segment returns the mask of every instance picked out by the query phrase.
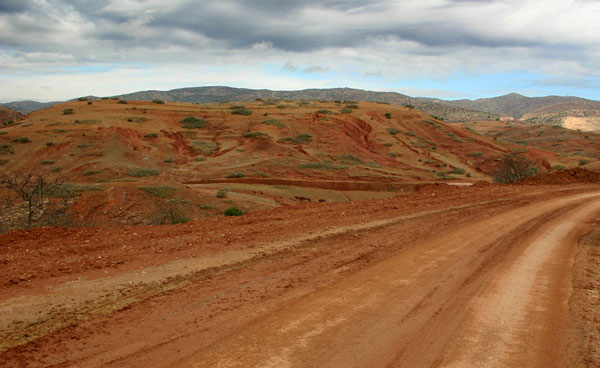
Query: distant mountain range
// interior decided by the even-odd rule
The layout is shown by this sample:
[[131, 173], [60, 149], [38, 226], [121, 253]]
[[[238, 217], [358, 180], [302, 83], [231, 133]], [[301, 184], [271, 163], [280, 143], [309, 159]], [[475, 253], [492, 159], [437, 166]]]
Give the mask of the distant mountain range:
[[[217, 86], [175, 89], [168, 91], [149, 90], [114, 96], [129, 100], [151, 100], [158, 99], [168, 102], [180, 102], [203, 103], [231, 101], [276, 100], [291, 100], [360, 101], [379, 102], [400, 105], [409, 105], [430, 115], [449, 121], [462, 121], [495, 119], [505, 116], [537, 123], [558, 124], [567, 116], [600, 116], [600, 102], [576, 97], [549, 96], [545, 97], [528, 97], [513, 93], [498, 97], [473, 100], [447, 100], [409, 96], [394, 92], [378, 92], [347, 88], [311, 89], [292, 91], [276, 91], [263, 89], [259, 90]], [[60, 102], [41, 103], [34, 101], [19, 101], [0, 105], [24, 113], [28, 113]], [[89, 99], [100, 99], [95, 96], [88, 96]]]

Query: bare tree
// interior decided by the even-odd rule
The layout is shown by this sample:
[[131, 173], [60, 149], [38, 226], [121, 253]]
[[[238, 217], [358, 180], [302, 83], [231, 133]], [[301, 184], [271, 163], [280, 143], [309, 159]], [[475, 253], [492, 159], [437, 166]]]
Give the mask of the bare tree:
[[26, 226], [31, 227], [36, 217], [44, 213], [44, 205], [48, 198], [48, 193], [61, 184], [58, 180], [50, 181], [47, 177], [40, 175], [35, 175], [31, 173], [25, 174], [17, 174], [11, 175], [5, 174], [0, 177], [0, 185], [7, 189], [8, 193], [6, 198], [7, 204], [12, 202], [11, 197], [13, 193], [26, 204], [27, 214]]
[[513, 183], [524, 179], [538, 173], [538, 168], [528, 159], [512, 152], [504, 155], [502, 166], [497, 171], [493, 173], [493, 180], [499, 183]]

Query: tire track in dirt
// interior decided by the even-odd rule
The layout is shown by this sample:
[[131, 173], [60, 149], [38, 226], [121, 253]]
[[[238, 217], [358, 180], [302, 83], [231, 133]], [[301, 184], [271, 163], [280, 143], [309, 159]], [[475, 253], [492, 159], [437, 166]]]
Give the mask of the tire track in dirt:
[[[526, 336], [520, 335], [529, 315], [539, 313], [544, 307], [555, 317], [566, 312], [555, 306], [556, 296], [552, 295], [539, 305], [528, 294], [537, 284], [549, 289], [556, 280], [539, 281], [554, 271], [553, 263], [569, 266], [569, 259], [562, 250], [554, 260], [552, 251], [559, 249], [563, 238], [571, 239], [582, 231], [577, 224], [598, 212], [600, 201], [597, 194], [584, 194], [522, 207], [456, 230], [439, 239], [413, 245], [387, 260], [360, 271], [335, 284], [272, 313], [230, 338], [189, 358], [186, 367], [248, 367], [255, 366], [278, 367], [315, 366], [480, 366], [479, 354], [492, 344], [492, 355], [484, 366], [547, 366], [547, 361], [539, 358], [548, 352], [542, 343], [549, 341], [543, 331]], [[488, 307], [480, 310], [483, 316], [496, 314], [496, 319], [474, 317], [463, 306], [480, 301], [480, 294], [491, 288], [499, 292], [486, 297]], [[535, 358], [511, 361], [515, 352], [510, 349], [532, 350]], [[453, 344], [462, 352], [454, 358], [444, 358], [444, 351]], [[519, 342], [508, 347], [509, 337], [500, 333], [504, 328]], [[514, 313], [507, 312], [507, 304], [517, 303]], [[479, 265], [489, 265], [490, 272], [482, 272]], [[552, 341], [549, 349], [556, 349], [560, 341]], [[480, 333], [488, 344], [478, 345]], [[559, 299], [564, 307], [566, 300], [563, 292]], [[465, 336], [466, 341], [455, 341], [457, 337]], [[474, 326], [472, 331], [463, 326]], [[550, 240], [553, 245], [544, 248]], [[511, 288], [516, 283], [522, 287]]]
[[70, 324], [86, 320], [95, 315], [110, 313], [124, 308], [133, 303], [147, 299], [155, 295], [186, 286], [200, 273], [212, 272], [227, 267], [240, 267], [245, 263], [266, 258], [304, 246], [309, 246], [316, 240], [321, 240], [338, 236], [342, 234], [373, 230], [418, 218], [486, 205], [502, 201], [488, 201], [437, 210], [420, 212], [415, 214], [332, 228], [282, 241], [260, 244], [251, 249], [221, 252], [201, 257], [181, 259], [168, 264], [150, 267], [101, 279], [91, 280], [79, 280], [53, 287], [49, 287], [42, 293], [11, 298], [0, 303], [0, 352], [12, 347], [20, 345]]

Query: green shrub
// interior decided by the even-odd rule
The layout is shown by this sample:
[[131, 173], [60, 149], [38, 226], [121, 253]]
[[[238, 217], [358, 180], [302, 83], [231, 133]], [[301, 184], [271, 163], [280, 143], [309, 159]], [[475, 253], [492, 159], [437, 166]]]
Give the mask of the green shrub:
[[232, 114], [237, 115], [242, 115], [247, 116], [252, 114], [252, 111], [245, 108], [238, 108], [240, 109], [235, 109], [231, 111]]
[[255, 172], [251, 173], [251, 175], [259, 177], [268, 177], [268, 174], [267, 174], [263, 172]]
[[393, 145], [393, 143], [387, 142], [388, 143], [384, 143], [383, 146], [388, 147], [392, 147]]
[[224, 177], [229, 178], [242, 178], [246, 176], [245, 173], [241, 172], [233, 172], [228, 174]]
[[398, 129], [392, 128], [388, 128], [386, 129], [391, 135], [395, 135], [400, 132]]
[[46, 146], [48, 146], [49, 147], [54, 145], [54, 143], [52, 142], [46, 142]]
[[148, 133], [144, 135], [144, 138], [157, 138], [158, 136], [158, 134], [156, 133]]
[[47, 160], [43, 160], [42, 162], [41, 160], [41, 165], [50, 165], [55, 163], [55, 161]]
[[471, 157], [480, 157], [484, 155], [483, 152], [470, 152], [469, 154], [468, 152], [466, 156]]
[[178, 190], [178, 188], [167, 186], [144, 186], [138, 188], [143, 191], [152, 196], [160, 198], [171, 198]]
[[89, 176], [94, 175], [100, 173], [100, 171], [98, 170], [89, 170], [83, 173], [84, 176]]
[[90, 143], [84, 143], [79, 145], [76, 147], [83, 149], [93, 147], [94, 145]]
[[249, 132], [245, 134], [244, 135], [245, 138], [258, 139], [268, 140], [271, 138], [267, 133], [261, 132]]
[[64, 183], [53, 187], [47, 192], [48, 196], [55, 198], [72, 198], [80, 195], [84, 192], [89, 191], [101, 191], [102, 189], [94, 185], [79, 185], [68, 183]]
[[562, 165], [555, 165], [551, 167], [554, 168], [552, 169], [559, 171], [561, 171], [566, 167]]
[[57, 167], [53, 168], [50, 172], [54, 173], [58, 173], [58, 172], [62, 171], [62, 167]]
[[4, 165], [4, 164], [8, 163], [8, 160], [4, 159], [0, 159], [0, 166]]
[[127, 175], [133, 177], [141, 177], [156, 176], [159, 174], [159, 170], [155, 169], [143, 168], [138, 168], [132, 168], [128, 171]]
[[299, 135], [295, 137], [286, 137], [279, 140], [278, 141], [278, 142], [283, 143], [288, 143], [288, 142], [293, 144], [306, 143], [310, 143], [312, 140], [312, 136], [309, 134], [304, 133]]
[[77, 99], [79, 100], [77, 101], [86, 101], [89, 99], [85, 97], [81, 97]]
[[87, 104], [88, 105], [92, 105], [93, 104], [92, 101], [88, 101]]
[[201, 204], [203, 205], [199, 205], [198, 208], [201, 209], [206, 210], [210, 210], [214, 208], [212, 205], [208, 204]]
[[166, 103], [162, 100], [158, 99], [154, 99], [153, 98], [152, 103], [159, 104], [163, 104]]
[[227, 196], [228, 190], [226, 189], [222, 189], [220, 190], [216, 193], [216, 197], [219, 198], [225, 198]]
[[0, 135], [6, 135], [9, 133], [5, 131], [0, 131]]
[[197, 153], [205, 155], [209, 155], [211, 154], [218, 149], [218, 145], [214, 142], [210, 141], [195, 141], [191, 143], [194, 149], [195, 149]]
[[392, 114], [388, 112], [389, 113], [385, 113], [385, 117], [388, 119], [391, 119], [392, 118]]
[[71, 108], [67, 108], [69, 109], [64, 109], [63, 111], [63, 115], [69, 115], [74, 114], [74, 110]]
[[275, 185], [272, 187], [279, 189], [288, 189], [291, 187], [287, 185]]
[[309, 134], [303, 133], [305, 134], [301, 134], [295, 137], [296, 140], [301, 143], [310, 143], [312, 140], [312, 136]]
[[243, 211], [236, 207], [230, 207], [225, 210], [224, 213], [225, 216], [240, 216], [244, 214]]
[[195, 116], [189, 116], [184, 118], [179, 122], [183, 124], [183, 128], [188, 129], [199, 129], [204, 127], [206, 123], [204, 119], [193, 117]]
[[357, 104], [349, 104], [345, 106], [347, 107], [345, 108], [354, 109], [355, 109], [359, 107]]
[[75, 120], [74, 123], [77, 124], [92, 124], [101, 123], [101, 121], [96, 119], [87, 119], [83, 120]]
[[167, 163], [173, 163], [174, 161], [174, 159], [170, 157], [171, 158], [167, 158], [162, 162]]
[[354, 110], [346, 108], [345, 108], [339, 111], [342, 113], [347, 114], [353, 113], [351, 112]]
[[582, 159], [580, 160], [579, 161], [579, 165], [581, 166], [586, 164], [589, 162], [586, 160]]
[[345, 169], [348, 167], [346, 166], [340, 165], [333, 163], [329, 161], [325, 161], [321, 162], [316, 162], [303, 164], [298, 167], [302, 169], [324, 170], [328, 170], [328, 171]]
[[244, 109], [245, 109], [245, 106], [243, 105], [233, 105], [229, 107], [231, 110]]
[[124, 100], [118, 100], [118, 103], [121, 104], [128, 104], [128, 101]]
[[7, 144], [0, 144], [0, 154], [3, 154], [14, 153], [14, 152], [11, 145]]
[[318, 110], [317, 113], [319, 114], [326, 115], [333, 114], [333, 112], [329, 110]]
[[263, 121], [261, 124], [269, 125], [274, 126], [280, 128], [284, 128], [286, 125], [280, 122], [279, 120], [275, 119], [270, 119]]
[[11, 141], [14, 143], [28, 143], [32, 141], [27, 137], [22, 137], [20, 138], [16, 138]]
[[343, 154], [337, 157], [337, 158], [341, 163], [351, 165], [356, 165], [361, 164], [364, 162], [358, 157], [354, 156], [350, 154]]
[[461, 168], [456, 168], [456, 167], [449, 173], [452, 174], [457, 174], [461, 175], [465, 174], [465, 170]]
[[415, 109], [415, 108], [414, 106], [409, 104], [406, 104], [402, 106], [409, 109]]
[[415, 133], [411, 132], [405, 132], [405, 135], [412, 137], [415, 137], [416, 135]]
[[397, 153], [393, 152], [389, 152], [388, 155], [390, 157], [397, 157], [398, 155]]

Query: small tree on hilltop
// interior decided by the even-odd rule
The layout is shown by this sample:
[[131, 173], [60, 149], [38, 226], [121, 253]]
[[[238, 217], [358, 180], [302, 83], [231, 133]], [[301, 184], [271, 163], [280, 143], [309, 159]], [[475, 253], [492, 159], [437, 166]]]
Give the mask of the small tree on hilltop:
[[538, 173], [538, 168], [534, 166], [530, 160], [515, 153], [508, 153], [503, 156], [502, 165], [497, 171], [493, 173], [493, 180], [499, 183], [512, 183], [517, 182]]

